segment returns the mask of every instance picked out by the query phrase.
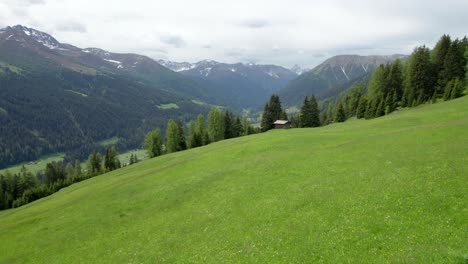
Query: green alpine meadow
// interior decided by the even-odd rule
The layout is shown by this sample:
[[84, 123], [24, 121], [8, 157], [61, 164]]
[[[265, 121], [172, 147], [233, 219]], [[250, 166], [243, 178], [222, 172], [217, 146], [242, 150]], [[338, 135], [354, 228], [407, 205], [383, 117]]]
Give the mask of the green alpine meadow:
[[204, 146], [160, 156], [73, 184], [49, 196], [17, 208], [0, 211], [0, 263], [467, 263], [468, 256], [468, 96], [453, 100], [397, 110], [385, 116], [369, 120], [352, 118], [344, 122], [321, 127], [278, 130], [220, 141]]

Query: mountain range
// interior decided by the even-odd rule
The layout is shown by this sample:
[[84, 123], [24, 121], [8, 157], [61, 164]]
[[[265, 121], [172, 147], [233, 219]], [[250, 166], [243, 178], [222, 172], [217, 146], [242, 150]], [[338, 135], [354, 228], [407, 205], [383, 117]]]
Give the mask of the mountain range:
[[254, 106], [258, 106], [265, 102], [271, 94], [277, 92], [291, 81], [297, 77], [296, 73], [283, 67], [274, 65], [261, 65], [249, 63], [248, 64], [240, 63], [232, 64], [222, 63], [211, 60], [205, 60], [195, 63], [181, 62], [181, 63], [169, 61], [159, 60], [160, 64], [174, 71], [190, 77], [202, 83], [208, 83], [213, 85], [219, 87], [223, 94], [228, 94], [233, 103], [237, 101], [236, 105], [246, 108]]
[[315, 95], [319, 100], [336, 95], [347, 88], [360, 81], [365, 81], [369, 79], [371, 74], [379, 65], [389, 63], [397, 59], [404, 59], [408, 56], [398, 54], [389, 56], [370, 56], [348, 55], [339, 55], [330, 58], [311, 70], [300, 75], [295, 79], [288, 83], [288, 85], [279, 91], [279, 95], [283, 103], [287, 106], [292, 106], [301, 104], [305, 96]]
[[18, 25], [0, 29], [0, 124], [0, 168], [26, 160], [33, 160], [44, 154], [66, 152], [72, 157], [83, 158], [99, 146], [99, 142], [114, 137], [119, 139], [117, 145], [122, 150], [140, 146], [143, 136], [148, 130], [157, 127], [164, 129], [169, 118], [187, 121], [200, 113], [206, 113], [212, 105], [216, 105], [239, 112], [244, 109], [260, 109], [272, 93], [278, 93], [284, 105], [289, 106], [300, 105], [304, 97], [314, 94], [320, 99], [336, 95], [358, 81], [365, 80], [377, 66], [405, 56], [366, 56], [346, 55], [333, 57], [311, 70], [295, 66], [291, 70], [280, 66], [239, 63], [231, 64], [205, 60], [194, 63], [157, 60], [142, 55], [114, 53], [98, 48], [81, 48], [60, 42], [47, 33], [23, 26]]

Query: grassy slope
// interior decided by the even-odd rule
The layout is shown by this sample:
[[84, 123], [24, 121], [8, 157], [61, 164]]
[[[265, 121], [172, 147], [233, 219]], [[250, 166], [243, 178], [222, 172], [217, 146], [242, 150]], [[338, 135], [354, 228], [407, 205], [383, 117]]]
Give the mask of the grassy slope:
[[44, 156], [35, 161], [36, 163], [31, 165], [27, 162], [23, 163], [3, 169], [0, 169], [0, 174], [4, 174], [7, 170], [8, 171], [13, 174], [18, 173], [19, 173], [23, 165], [27, 168], [29, 172], [33, 173], [34, 175], [38, 172], [44, 170], [47, 164], [47, 163], [62, 161], [65, 155], [66, 154], [60, 153]]
[[0, 212], [0, 263], [104, 263], [209, 262], [268, 262], [434, 263], [463, 263], [468, 255], [467, 197], [468, 189], [468, 96], [454, 101], [422, 107], [369, 121], [357, 120], [316, 129], [298, 129], [279, 131], [224, 141], [204, 147], [156, 158], [71, 186], [49, 197], [17, 209]]

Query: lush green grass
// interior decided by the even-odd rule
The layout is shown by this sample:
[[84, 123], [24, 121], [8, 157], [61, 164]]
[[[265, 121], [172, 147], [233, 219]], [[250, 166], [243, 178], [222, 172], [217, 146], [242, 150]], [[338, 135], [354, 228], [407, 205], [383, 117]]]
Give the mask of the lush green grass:
[[42, 171], [45, 169], [47, 163], [50, 163], [54, 161], [62, 161], [65, 155], [62, 153], [57, 153], [55, 154], [42, 157], [36, 161], [35, 160], [35, 164], [30, 165], [29, 162], [27, 162], [10, 167], [3, 169], [0, 170], [0, 174], [2, 174], [8, 171], [13, 174], [18, 173], [23, 165], [27, 168], [29, 172], [33, 173], [35, 175], [37, 172]]
[[173, 103], [167, 103], [169, 104], [164, 104], [158, 105], [158, 108], [161, 109], [165, 110], [170, 109], [177, 109], [180, 107], [177, 104]]
[[148, 159], [148, 154], [147, 156], [146, 150], [140, 149], [134, 149], [136, 150], [131, 150], [124, 153], [118, 155], [119, 161], [120, 159], [121, 164], [127, 164], [129, 163], [131, 154], [136, 155], [137, 155], [138, 160], [140, 161]]
[[99, 145], [104, 146], [109, 146], [117, 144], [120, 139], [117, 137], [114, 137], [98, 142]]
[[159, 263], [163, 262], [194, 263], [254, 262], [259, 263], [465, 263], [468, 256], [468, 183], [468, 96], [454, 101], [425, 106], [368, 121], [356, 120], [315, 129], [280, 130], [220, 142], [204, 147], [151, 159], [68, 187], [51, 196], [17, 209], [0, 212], [0, 263]]

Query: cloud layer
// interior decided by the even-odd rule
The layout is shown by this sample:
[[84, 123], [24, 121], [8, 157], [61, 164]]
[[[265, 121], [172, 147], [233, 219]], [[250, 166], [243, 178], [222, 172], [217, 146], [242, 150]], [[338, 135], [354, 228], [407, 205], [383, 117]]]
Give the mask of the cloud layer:
[[116, 52], [128, 52], [144, 54], [157, 59], [163, 58], [178, 61], [197, 61], [203, 59], [212, 59], [225, 62], [252, 62], [283, 65], [289, 67], [295, 64], [311, 67], [316, 65], [328, 57], [339, 54], [380, 54], [409, 53], [417, 45], [425, 44], [432, 46], [442, 34], [447, 33], [457, 37], [468, 35], [468, 0], [429, 1], [385, 0], [381, 1], [361, 0], [352, 1], [338, 0], [320, 0], [316, 1], [300, 0], [257, 0], [219, 1], [205, 0], [194, 1], [124, 0], [105, 1], [85, 0], [3, 0], [0, 4], [0, 27], [17, 24], [23, 24], [52, 34], [60, 41], [83, 47], [97, 47]]

